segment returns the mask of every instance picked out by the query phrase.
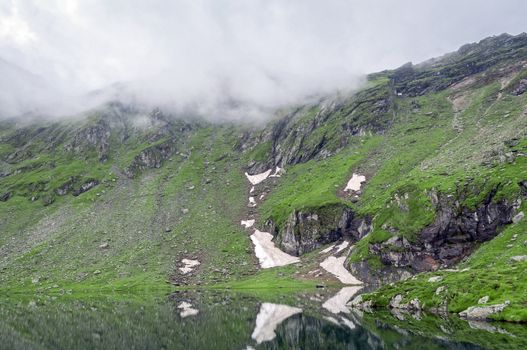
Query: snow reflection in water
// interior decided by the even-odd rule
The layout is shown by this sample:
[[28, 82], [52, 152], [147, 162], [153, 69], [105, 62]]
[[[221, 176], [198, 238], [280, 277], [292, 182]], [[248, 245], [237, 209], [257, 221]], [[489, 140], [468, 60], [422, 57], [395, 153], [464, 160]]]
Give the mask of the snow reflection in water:
[[257, 316], [256, 321], [256, 325], [251, 337], [259, 344], [265, 341], [270, 341], [276, 337], [275, 331], [278, 325], [288, 318], [294, 315], [302, 312], [302, 309], [285, 305], [269, 303], [263, 303]]

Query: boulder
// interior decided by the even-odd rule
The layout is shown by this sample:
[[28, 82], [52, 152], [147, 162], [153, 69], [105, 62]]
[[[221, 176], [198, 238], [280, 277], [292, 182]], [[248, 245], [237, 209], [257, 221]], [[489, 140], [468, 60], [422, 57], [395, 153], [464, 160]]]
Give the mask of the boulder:
[[11, 198], [12, 194], [12, 192], [6, 192], [1, 195], [0, 196], [0, 201], [5, 202]]
[[489, 300], [489, 296], [485, 296], [483, 297], [478, 300], [478, 304], [486, 304]]
[[428, 279], [428, 282], [432, 283], [439, 282], [443, 280], [443, 277], [441, 276], [433, 276]]
[[96, 179], [90, 179], [86, 181], [81, 185], [81, 186], [73, 191], [73, 196], [78, 196], [83, 193], [88, 191], [93, 188], [99, 184], [99, 181]]
[[461, 312], [459, 314], [460, 317], [471, 320], [487, 320], [492, 315], [500, 312], [504, 310], [510, 303], [509, 301], [505, 301], [505, 303], [501, 304], [492, 305], [486, 306], [472, 306]]
[[515, 225], [516, 224], [521, 221], [524, 217], [525, 215], [523, 211], [521, 212], [520, 212], [513, 217], [512, 221]]
[[437, 288], [435, 292], [436, 295], [440, 295], [442, 293], [447, 290], [446, 286], [441, 286]]
[[395, 296], [390, 300], [389, 306], [393, 308], [400, 308], [401, 306], [401, 302], [403, 298], [402, 295], [399, 294]]

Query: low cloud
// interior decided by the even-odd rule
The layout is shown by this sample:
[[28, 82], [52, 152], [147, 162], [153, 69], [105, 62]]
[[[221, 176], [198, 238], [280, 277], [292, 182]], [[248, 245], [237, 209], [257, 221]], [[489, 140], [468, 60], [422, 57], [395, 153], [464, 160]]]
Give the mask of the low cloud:
[[279, 107], [304, 101], [337, 91], [346, 91], [358, 87], [366, 73], [398, 66], [408, 61], [420, 61], [455, 49], [462, 44], [505, 32], [515, 34], [524, 30], [527, 6], [524, 0], [481, 1], [469, 0], [461, 2], [450, 0], [415, 1], [289, 0], [163, 0], [142, 1], [136, 0], [47, 0], [10, 0], [0, 5], [0, 117], [35, 111], [45, 114], [73, 114], [108, 99], [120, 99], [150, 106], [162, 106], [180, 113], [197, 114], [211, 118], [244, 119], [261, 119]]

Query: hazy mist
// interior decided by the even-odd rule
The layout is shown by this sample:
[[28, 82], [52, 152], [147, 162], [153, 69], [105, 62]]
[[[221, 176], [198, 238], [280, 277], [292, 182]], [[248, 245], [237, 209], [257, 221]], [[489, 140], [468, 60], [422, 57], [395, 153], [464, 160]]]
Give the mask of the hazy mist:
[[506, 32], [516, 34], [526, 30], [527, 2], [522, 0], [481, 1], [477, 0], [383, 1], [309, 0], [153, 0], [149, 1], [129, 0], [5, 0], [0, 3], [0, 118], [35, 110], [51, 114], [73, 114], [109, 99], [120, 99], [150, 106], [160, 106], [182, 112], [188, 111], [211, 118], [252, 119], [262, 118], [275, 108], [337, 91], [346, 91], [357, 87], [366, 73], [399, 66], [409, 61], [418, 62], [456, 49], [463, 44]]

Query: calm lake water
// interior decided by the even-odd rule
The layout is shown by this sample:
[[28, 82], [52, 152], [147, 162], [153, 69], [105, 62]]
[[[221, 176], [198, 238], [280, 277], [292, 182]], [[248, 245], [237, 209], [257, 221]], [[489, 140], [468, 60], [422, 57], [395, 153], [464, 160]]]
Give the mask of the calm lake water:
[[265, 291], [246, 293], [236, 293], [225, 291], [206, 291], [182, 292], [157, 298], [134, 295], [116, 295], [78, 300], [72, 295], [24, 298], [18, 297], [0, 301], [0, 348], [11, 349], [238, 349], [501, 349], [527, 349], [527, 326], [498, 323], [469, 323], [455, 317], [443, 318], [425, 314], [418, 315], [381, 313], [366, 314], [348, 309], [345, 305], [350, 296], [357, 292], [352, 286], [340, 290], [319, 290], [279, 295]]

